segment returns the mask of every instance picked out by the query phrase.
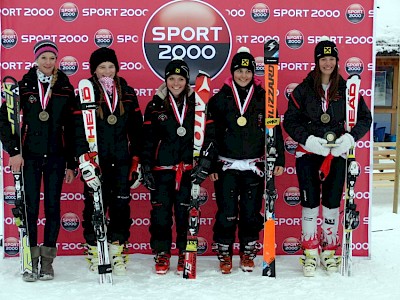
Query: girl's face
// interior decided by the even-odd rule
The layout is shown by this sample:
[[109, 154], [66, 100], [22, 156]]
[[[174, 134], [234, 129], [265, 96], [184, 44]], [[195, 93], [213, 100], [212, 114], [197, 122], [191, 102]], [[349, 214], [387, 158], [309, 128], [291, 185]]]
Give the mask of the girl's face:
[[253, 77], [253, 72], [246, 68], [240, 68], [236, 70], [235, 70], [233, 74], [233, 78], [236, 83], [237, 84], [241, 87], [246, 87], [251, 81]]
[[106, 61], [98, 65], [95, 71], [95, 74], [97, 77], [99, 79], [103, 77], [107, 77], [114, 78], [114, 77], [116, 74], [116, 69], [115, 65], [111, 62]]
[[40, 71], [47, 76], [51, 76], [55, 67], [55, 66], [57, 59], [56, 55], [54, 53], [50, 52], [43, 52], [36, 60], [36, 62], [38, 66], [39, 71]]
[[186, 86], [186, 78], [180, 75], [174, 74], [167, 78], [166, 83], [168, 89], [173, 95], [176, 98], [182, 93]]
[[331, 56], [326, 56], [319, 59], [319, 67], [322, 74], [322, 75], [327, 76], [329, 77], [332, 73], [334, 70], [337, 63], [337, 61], [335, 57]]

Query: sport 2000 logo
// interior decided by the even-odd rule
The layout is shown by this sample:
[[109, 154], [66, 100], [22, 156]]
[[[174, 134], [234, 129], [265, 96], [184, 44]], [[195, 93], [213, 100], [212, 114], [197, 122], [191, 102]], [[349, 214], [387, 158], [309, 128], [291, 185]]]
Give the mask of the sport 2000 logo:
[[142, 45], [146, 60], [153, 71], [160, 79], [164, 79], [164, 73], [165, 67], [170, 60], [175, 57], [183, 59], [188, 64], [191, 74], [190, 83], [194, 84], [195, 78], [199, 70], [207, 72], [212, 78], [218, 75], [224, 68], [227, 62], [231, 52], [231, 33], [226, 21], [219, 11], [207, 3], [194, 0], [195, 1], [176, 1], [170, 2], [160, 7], [149, 19], [144, 29]]

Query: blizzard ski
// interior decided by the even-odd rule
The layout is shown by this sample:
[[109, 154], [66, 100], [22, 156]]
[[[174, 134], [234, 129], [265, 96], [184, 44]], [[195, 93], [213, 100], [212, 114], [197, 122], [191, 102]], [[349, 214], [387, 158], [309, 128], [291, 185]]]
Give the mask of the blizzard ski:
[[[198, 237], [200, 214], [199, 200], [200, 190], [200, 185], [192, 184], [190, 204], [188, 209], [189, 213], [189, 221], [187, 233], [187, 242], [185, 252], [185, 256], [183, 278], [190, 279], [196, 279], [196, 273], [197, 252], [198, 244]], [[197, 163], [204, 140], [206, 116], [206, 108], [210, 95], [210, 76], [206, 73], [200, 70], [195, 82], [195, 114], [194, 133], [193, 156], [193, 166]]]
[[278, 74], [279, 52], [279, 43], [273, 39], [265, 42], [264, 47], [264, 66], [265, 88], [266, 92], [265, 99], [265, 158], [265, 167], [264, 220], [263, 251], [262, 276], [276, 277], [275, 266], [275, 204], [277, 197], [277, 193], [274, 180], [275, 180], [273, 173], [277, 156], [275, 126], [279, 125], [280, 120], [277, 116], [277, 86]]
[[[113, 281], [112, 276], [112, 269], [109, 254], [107, 240], [107, 232], [105, 216], [103, 207], [102, 192], [101, 187], [93, 193], [94, 209], [92, 220], [97, 241], [97, 246], [99, 263], [98, 267], [99, 279], [101, 284], [107, 283], [112, 284]], [[84, 123], [86, 138], [88, 142], [90, 151], [93, 152], [98, 152], [96, 125], [96, 108], [94, 92], [92, 83], [88, 79], [84, 79], [79, 82], [79, 92], [81, 103], [82, 114]], [[96, 163], [99, 164], [98, 154], [95, 158]]]
[[[21, 170], [12, 172], [15, 188], [15, 206], [12, 211], [19, 233], [19, 243], [20, 271], [24, 281], [37, 281], [32, 271], [32, 262], [31, 251], [29, 241], [29, 233], [27, 221], [27, 214], [24, 193], [24, 184], [23, 171], [21, 167]], [[2, 82], [2, 97], [4, 97], [7, 110], [8, 119], [10, 123], [12, 134], [18, 136], [18, 149], [22, 155], [21, 131], [20, 122], [20, 108], [18, 83], [16, 79], [10, 76], [5, 76]]]
[[[360, 173], [360, 169], [355, 157], [355, 146], [350, 148], [347, 154], [346, 171], [346, 181], [344, 211], [343, 234], [342, 246], [341, 273], [344, 276], [351, 276], [352, 270], [352, 231], [358, 227], [359, 223], [359, 211], [356, 210], [355, 197], [355, 186], [356, 180]], [[353, 74], [348, 79], [346, 85], [346, 131], [350, 132], [357, 122], [357, 113], [359, 97], [359, 94], [361, 79], [358, 74]]]

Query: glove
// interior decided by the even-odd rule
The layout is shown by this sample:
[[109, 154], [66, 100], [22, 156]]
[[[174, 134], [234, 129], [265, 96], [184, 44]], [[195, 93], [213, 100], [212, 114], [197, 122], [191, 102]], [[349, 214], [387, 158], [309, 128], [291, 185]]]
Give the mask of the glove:
[[192, 183], [197, 184], [201, 184], [207, 177], [209, 173], [211, 165], [211, 161], [208, 159], [204, 157], [202, 157], [192, 171], [191, 175]]
[[337, 139], [336, 139], [335, 143], [337, 146], [332, 148], [331, 150], [331, 154], [336, 157], [337, 157], [343, 154], [343, 153], [347, 153], [351, 147], [354, 147], [355, 143], [355, 141], [352, 135], [348, 133], [346, 133], [340, 137]]
[[100, 186], [101, 186], [101, 182], [99, 177], [101, 173], [99, 165], [95, 162], [95, 157], [97, 156], [97, 152], [90, 152], [88, 153], [82, 154], [79, 158], [79, 168], [81, 172], [83, 178], [87, 185], [95, 191], [99, 190]]
[[132, 189], [136, 189], [141, 183], [142, 177], [141, 166], [139, 162], [139, 157], [135, 156], [132, 159], [131, 167], [129, 173], [129, 178], [130, 188]]
[[319, 155], [326, 156], [330, 153], [330, 149], [329, 148], [324, 146], [328, 142], [326, 140], [322, 138], [316, 137], [314, 135], [310, 135], [307, 139], [305, 144], [303, 147], [304, 149], [308, 151]]
[[155, 181], [149, 165], [143, 165], [142, 168], [142, 178], [143, 176], [142, 182], [145, 187], [150, 190], [154, 190], [156, 189], [155, 185]]

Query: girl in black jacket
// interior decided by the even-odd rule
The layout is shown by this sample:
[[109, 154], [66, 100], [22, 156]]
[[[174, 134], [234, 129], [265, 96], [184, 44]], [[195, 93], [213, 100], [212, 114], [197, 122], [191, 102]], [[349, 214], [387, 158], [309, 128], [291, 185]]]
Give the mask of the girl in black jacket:
[[[342, 198], [345, 175], [346, 162], [345, 158], [348, 150], [369, 131], [372, 119], [370, 111], [361, 96], [359, 100], [357, 115], [357, 122], [350, 132], [345, 132], [346, 110], [346, 82], [339, 73], [338, 64], [338, 49], [334, 43], [326, 39], [316, 44], [314, 56], [316, 65], [314, 70], [309, 73], [302, 83], [298, 85], [292, 93], [284, 119], [284, 127], [288, 134], [299, 144], [296, 150], [296, 168], [300, 191], [302, 210], [302, 245], [304, 249], [303, 270], [305, 276], [314, 276], [317, 262], [318, 250], [321, 246], [321, 262], [324, 268], [330, 271], [337, 271], [339, 260], [334, 255], [339, 243], [338, 231], [340, 202]], [[318, 238], [317, 219], [321, 201], [322, 203], [322, 237]], [[327, 147], [327, 138], [334, 143], [333, 147]]]
[[189, 69], [186, 63], [180, 59], [175, 59], [168, 63], [165, 70], [165, 82], [158, 89], [156, 94], [146, 107], [144, 118], [144, 146], [141, 158], [143, 170], [143, 183], [151, 192], [151, 202], [152, 206], [150, 232], [151, 236], [150, 244], [155, 254], [155, 269], [157, 274], [164, 274], [170, 269], [170, 253], [172, 241], [172, 228], [174, 214], [177, 234], [176, 245], [179, 250], [177, 273], [183, 272], [184, 254], [188, 224], [188, 205], [190, 200], [191, 182], [191, 172], [193, 160], [194, 120], [194, 92], [189, 84]]
[[[5, 149], [10, 156], [9, 163], [12, 171], [19, 171], [23, 168], [25, 195], [27, 210], [27, 222], [32, 259], [32, 276], [23, 280], [29, 281], [53, 279], [54, 275], [52, 263], [57, 251], [56, 245], [60, 227], [60, 196], [64, 177], [67, 184], [74, 180], [74, 170], [76, 166], [73, 154], [73, 136], [74, 128], [72, 115], [74, 103], [74, 90], [67, 76], [56, 67], [58, 52], [56, 44], [49, 40], [41, 40], [34, 47], [34, 53], [37, 66], [31, 68], [19, 83], [20, 97], [20, 107], [23, 113], [22, 126], [22, 150], [19, 146], [19, 138], [11, 132], [11, 128], [8, 123], [6, 105], [1, 105], [0, 124], [0, 136]], [[43, 245], [39, 247], [37, 237], [37, 222], [39, 213], [40, 191], [42, 180], [44, 189], [44, 209], [46, 221], [44, 231]], [[39, 259], [41, 265], [40, 274], [38, 270]]]
[[[199, 166], [193, 173], [201, 175], [201, 169], [208, 173], [207, 166], [214, 160], [218, 160], [216, 171], [211, 174], [210, 178], [214, 183], [218, 209], [216, 215], [213, 230], [214, 247], [220, 261], [220, 270], [224, 275], [230, 273], [232, 268], [232, 250], [237, 228], [240, 245], [240, 266], [243, 271], [250, 272], [254, 269], [254, 259], [259, 249], [258, 245], [259, 233], [263, 226], [263, 217], [260, 212], [263, 204], [265, 147], [265, 91], [261, 86], [260, 81], [254, 77], [255, 69], [255, 61], [248, 48], [242, 46], [232, 59], [231, 68], [232, 77], [228, 78], [219, 92], [210, 99], [207, 108], [207, 117], [206, 134]], [[284, 147], [281, 127], [276, 125], [276, 147], [278, 155], [275, 163], [274, 176], [282, 175], [284, 168]]]
[[[130, 189], [138, 186], [139, 169], [139, 156], [141, 144], [143, 119], [135, 91], [122, 77], [118, 76], [119, 64], [114, 50], [104, 47], [96, 50], [92, 53], [89, 60], [92, 77], [88, 79], [93, 83], [96, 107], [96, 125], [98, 153], [88, 152], [89, 148], [83, 128], [82, 116], [78, 110], [76, 120], [76, 154], [79, 158], [82, 176], [86, 183], [84, 190], [85, 201], [84, 199], [83, 221], [84, 235], [87, 245], [89, 267], [90, 271], [97, 271], [98, 264], [96, 238], [92, 222], [93, 210], [93, 192], [100, 183], [100, 179], [95, 170], [98, 167], [93, 158], [98, 155], [100, 165], [102, 193], [104, 212], [108, 212], [109, 222], [107, 228], [107, 234], [110, 258], [114, 275], [126, 275], [126, 257], [122, 254], [124, 246], [130, 236], [130, 228], [132, 221], [130, 217], [130, 204], [131, 198]], [[77, 102], [81, 101], [77, 97]]]

